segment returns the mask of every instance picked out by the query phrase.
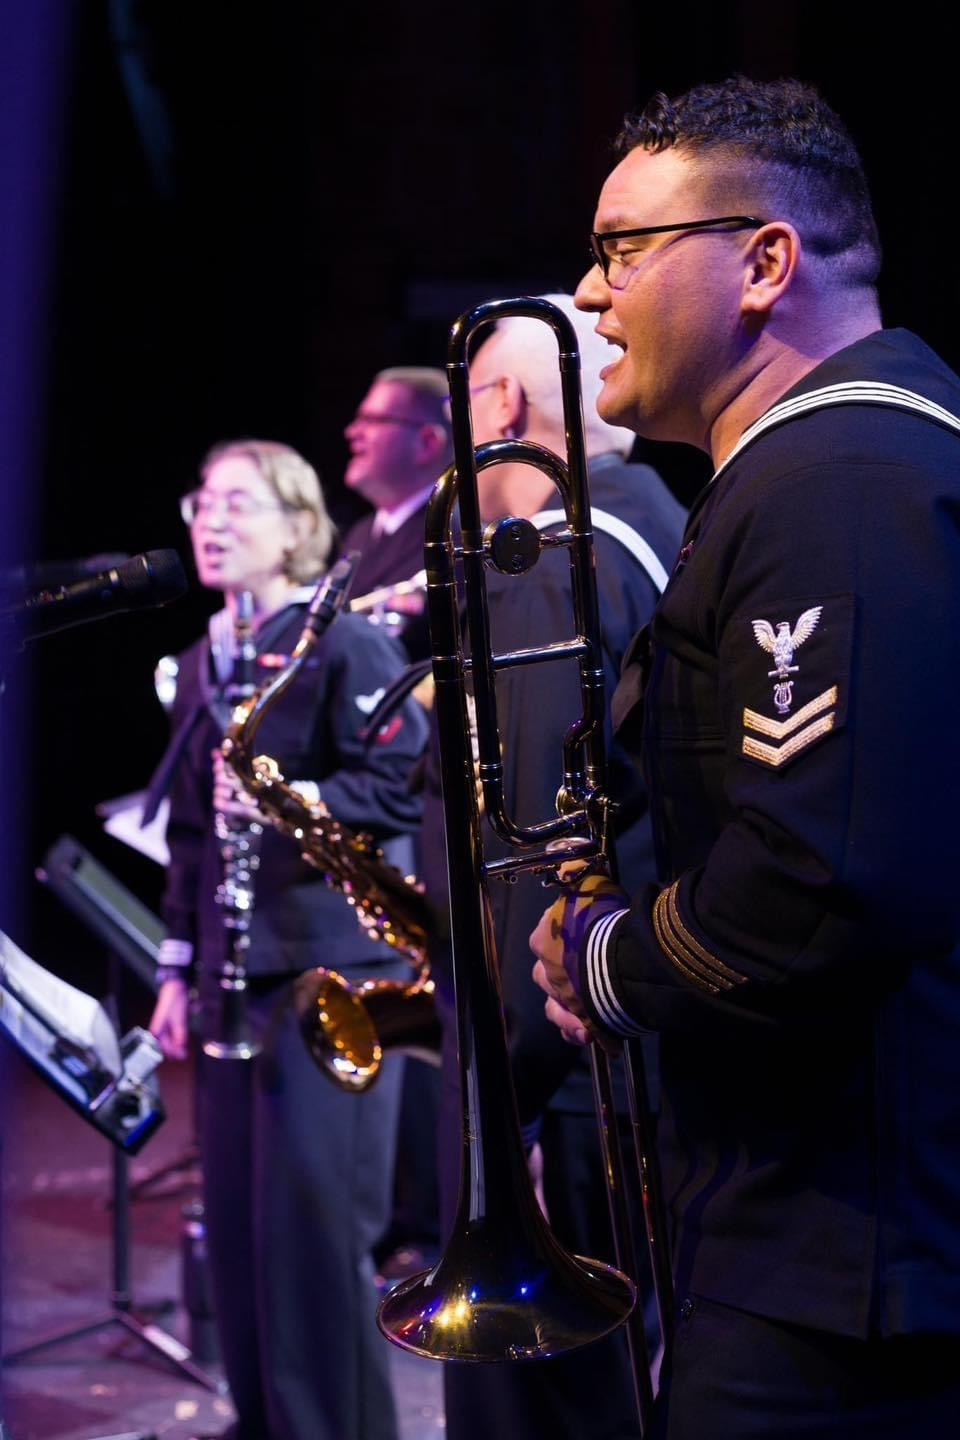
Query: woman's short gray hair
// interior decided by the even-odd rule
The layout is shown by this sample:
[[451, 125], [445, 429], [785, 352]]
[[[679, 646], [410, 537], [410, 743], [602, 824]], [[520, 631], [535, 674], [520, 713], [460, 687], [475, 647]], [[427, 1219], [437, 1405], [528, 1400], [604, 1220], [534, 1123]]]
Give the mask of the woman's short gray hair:
[[319, 477], [315, 469], [293, 448], [279, 442], [254, 439], [240, 439], [218, 443], [206, 454], [200, 467], [201, 476], [205, 479], [211, 467], [223, 458], [242, 458], [249, 459], [285, 509], [291, 511], [305, 511], [314, 517], [314, 528], [287, 556], [285, 569], [289, 578], [298, 583], [309, 583], [325, 570], [336, 534], [336, 528], [327, 510]]

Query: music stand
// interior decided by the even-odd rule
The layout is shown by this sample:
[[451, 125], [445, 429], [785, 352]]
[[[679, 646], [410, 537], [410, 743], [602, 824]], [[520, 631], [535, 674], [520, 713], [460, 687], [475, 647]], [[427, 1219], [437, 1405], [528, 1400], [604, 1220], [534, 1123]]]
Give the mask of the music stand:
[[[52, 889], [70, 910], [105, 943], [110, 957], [119, 957], [152, 993], [157, 993], [156, 968], [165, 928], [159, 918], [133, 894], [72, 836], [64, 834], [48, 849], [36, 877]], [[198, 1148], [195, 1140], [184, 1153], [143, 1177], [129, 1188], [132, 1196], [141, 1196], [158, 1182], [181, 1171], [189, 1175], [199, 1164]], [[111, 974], [111, 990], [116, 993], [117, 978], [115, 972]]]
[[[156, 1112], [146, 1115], [136, 1134], [128, 1135], [129, 1127], [107, 1125], [102, 1107], [85, 1109], [83, 1094], [77, 1095], [72, 1072], [60, 1073], [38, 1061], [29, 1048], [20, 1047], [28, 1060], [78, 1112], [82, 1114], [112, 1141], [112, 1288], [109, 1312], [84, 1325], [62, 1331], [22, 1347], [3, 1357], [6, 1364], [13, 1364], [56, 1344], [88, 1335], [118, 1324], [166, 1359], [191, 1380], [219, 1394], [224, 1392], [225, 1384], [192, 1361], [190, 1349], [159, 1326], [134, 1315], [129, 1279], [129, 1195], [128, 1156], [136, 1151], [164, 1116], [158, 1099]], [[120, 962], [125, 959], [151, 988], [155, 988], [150, 952], [158, 950], [163, 931], [159, 921], [70, 836], [64, 836], [48, 852], [38, 876], [109, 945], [112, 993], [108, 1004], [115, 1012]], [[130, 1037], [146, 1034], [135, 1029]]]
[[111, 954], [116, 955], [128, 965], [149, 990], [156, 992], [155, 972], [165, 928], [157, 916], [123, 885], [72, 836], [64, 834], [49, 848], [37, 872], [37, 878], [51, 889], [66, 906], [104, 942]]

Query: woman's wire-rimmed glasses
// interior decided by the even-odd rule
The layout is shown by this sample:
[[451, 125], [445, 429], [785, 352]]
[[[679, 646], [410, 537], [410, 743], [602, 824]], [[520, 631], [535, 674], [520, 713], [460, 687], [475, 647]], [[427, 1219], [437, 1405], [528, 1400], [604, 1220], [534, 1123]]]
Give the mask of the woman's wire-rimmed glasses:
[[201, 487], [187, 493], [180, 500], [180, 513], [185, 523], [190, 526], [200, 517], [207, 518], [215, 512], [225, 514], [230, 518], [245, 518], [266, 512], [284, 510], [288, 508], [280, 502], [263, 501], [245, 491], [233, 491], [222, 493], [206, 490]]

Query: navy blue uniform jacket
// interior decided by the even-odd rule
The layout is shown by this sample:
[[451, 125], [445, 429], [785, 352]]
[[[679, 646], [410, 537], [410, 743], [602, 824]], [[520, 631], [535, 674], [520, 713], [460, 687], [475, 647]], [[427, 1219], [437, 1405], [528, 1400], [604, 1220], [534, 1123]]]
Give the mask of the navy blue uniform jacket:
[[[378, 693], [402, 672], [404, 657], [400, 647], [361, 617], [342, 613], [313, 649], [292, 684], [265, 716], [256, 739], [257, 752], [275, 757], [286, 780], [315, 780], [332, 815], [351, 830], [370, 832], [378, 843], [416, 831], [421, 805], [408, 789], [407, 774], [425, 744], [426, 724], [421, 707], [409, 701], [368, 747], [360, 736]], [[262, 840], [247, 966], [250, 974], [292, 974], [314, 965], [376, 965], [393, 959], [390, 949], [363, 933], [347, 900], [327, 887], [319, 873], [302, 859], [294, 840], [266, 824]], [[212, 751], [223, 738], [216, 721], [206, 710], [190, 733], [173, 782], [168, 836], [171, 858], [163, 910], [170, 937], [192, 941], [201, 967], [216, 971], [221, 965], [225, 945], [222, 915], [213, 898], [223, 870], [212, 823]], [[257, 648], [268, 651], [266, 667], [260, 662], [259, 684], [268, 682], [293, 649], [301, 633], [305, 607], [293, 605], [265, 624]], [[201, 673], [210, 661], [205, 638], [183, 654], [173, 719], [175, 732], [208, 685]]]
[[[601, 920], [588, 931], [580, 962], [585, 997], [594, 1018], [628, 1034], [638, 1021], [660, 1030], [669, 1205], [674, 1219], [677, 1287], [755, 1312], [849, 1335], [960, 1330], [960, 779], [956, 734], [960, 703], [960, 437], [948, 427], [898, 410], [858, 403], [817, 410], [759, 436], [723, 468], [692, 510], [681, 557], [652, 624], [652, 644], [639, 639], [614, 701], [621, 736], [636, 744], [643, 711], [642, 757], [651, 791], [662, 891], [648, 890], [622, 918]], [[960, 381], [927, 347], [904, 331], [869, 336], [815, 368], [791, 394], [849, 380], [880, 380], [911, 389], [960, 415]]]
[[[351, 598], [361, 598], [372, 591], [410, 579], [424, 568], [424, 532], [426, 508], [425, 503], [404, 521], [394, 533], [381, 535], [373, 540], [371, 533], [375, 517], [372, 513], [361, 518], [349, 529], [342, 542], [341, 551], [357, 550], [361, 556], [351, 584]], [[399, 634], [410, 661], [425, 659], [430, 655], [429, 629], [425, 605], [421, 613], [406, 615]]]

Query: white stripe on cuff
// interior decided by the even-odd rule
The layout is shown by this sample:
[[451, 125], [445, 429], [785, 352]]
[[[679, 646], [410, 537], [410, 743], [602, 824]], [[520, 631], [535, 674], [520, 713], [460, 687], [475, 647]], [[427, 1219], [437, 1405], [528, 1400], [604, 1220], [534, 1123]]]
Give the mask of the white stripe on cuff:
[[594, 924], [588, 933], [586, 955], [586, 975], [589, 998], [605, 1026], [618, 1034], [630, 1036], [642, 1034], [645, 1028], [636, 1023], [625, 1011], [616, 997], [608, 969], [606, 954], [614, 927], [629, 911], [623, 909], [609, 913]]

